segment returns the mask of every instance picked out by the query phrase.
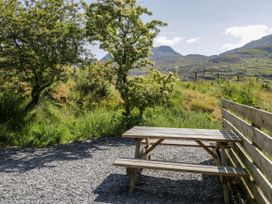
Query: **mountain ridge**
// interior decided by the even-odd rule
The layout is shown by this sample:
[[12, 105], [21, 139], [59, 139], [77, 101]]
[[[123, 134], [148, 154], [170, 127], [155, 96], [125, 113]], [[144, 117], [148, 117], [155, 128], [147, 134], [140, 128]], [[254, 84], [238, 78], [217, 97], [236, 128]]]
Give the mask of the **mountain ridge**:
[[[272, 35], [268, 35], [263, 37], [260, 39], [252, 41], [239, 48], [238, 48], [224, 52], [218, 55], [208, 56], [203, 55], [199, 54], [195, 54], [183, 55], [175, 51], [172, 47], [168, 46], [164, 46], [154, 47], [152, 50], [153, 54], [150, 58], [155, 64], [158, 69], [162, 71], [174, 71], [178, 66], [178, 72], [182, 75], [187, 75], [193, 72], [225, 72], [232, 73], [255, 74], [272, 74]], [[102, 58], [102, 60], [109, 59], [109, 55], [107, 55]]]

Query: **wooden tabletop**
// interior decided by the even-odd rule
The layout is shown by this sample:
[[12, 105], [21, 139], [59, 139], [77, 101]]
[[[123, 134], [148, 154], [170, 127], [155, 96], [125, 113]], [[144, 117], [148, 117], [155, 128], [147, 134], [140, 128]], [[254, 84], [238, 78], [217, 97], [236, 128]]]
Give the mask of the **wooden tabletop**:
[[126, 138], [145, 139], [143, 138], [158, 139], [173, 139], [178, 140], [176, 139], [189, 140], [213, 141], [220, 142], [241, 142], [241, 140], [236, 134], [231, 131], [227, 130], [200, 129], [180, 128], [174, 128], [154, 127], [136, 126], [131, 129], [125, 132], [122, 136], [122, 137]]

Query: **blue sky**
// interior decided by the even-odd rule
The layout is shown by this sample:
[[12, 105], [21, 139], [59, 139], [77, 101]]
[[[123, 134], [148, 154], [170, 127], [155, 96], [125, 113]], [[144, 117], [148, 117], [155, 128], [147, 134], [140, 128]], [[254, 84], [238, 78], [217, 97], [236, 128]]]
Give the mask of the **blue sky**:
[[[144, 17], [145, 21], [156, 19], [162, 20], [168, 23], [168, 26], [162, 29], [160, 33], [154, 41], [154, 46], [164, 45], [168, 45], [174, 48], [175, 50], [183, 55], [192, 54], [214, 55], [235, 48], [240, 47], [249, 42], [260, 38], [266, 35], [272, 34], [272, 0], [139, 0], [138, 2], [153, 12], [153, 16], [149, 17]], [[100, 59], [105, 53], [96, 47], [91, 50]], [[88, 0], [89, 3], [95, 0]]]

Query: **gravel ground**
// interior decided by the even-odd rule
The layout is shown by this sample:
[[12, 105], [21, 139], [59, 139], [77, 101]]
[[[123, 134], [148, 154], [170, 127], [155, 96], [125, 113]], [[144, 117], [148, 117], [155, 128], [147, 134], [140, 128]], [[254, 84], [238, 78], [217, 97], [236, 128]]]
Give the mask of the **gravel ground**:
[[[218, 177], [214, 176], [204, 176], [200, 174], [196, 174], [172, 172], [149, 170], [144, 170], [141, 177], [139, 177], [136, 189], [132, 194], [128, 194], [129, 184], [129, 180], [125, 173], [125, 169], [112, 166], [113, 161], [118, 157], [123, 156], [127, 156], [132, 157], [134, 153], [134, 143], [130, 140], [119, 138], [103, 138], [93, 141], [88, 141], [64, 145], [57, 145], [49, 148], [39, 149], [17, 149], [0, 150], [0, 203], [8, 203], [12, 204], [23, 203], [55, 203], [59, 204], [64, 203], [160, 203], [223, 203], [223, 197], [222, 188]], [[211, 164], [210, 156], [203, 150], [199, 148], [166, 147], [160, 146], [154, 152], [151, 158], [206, 164]]]

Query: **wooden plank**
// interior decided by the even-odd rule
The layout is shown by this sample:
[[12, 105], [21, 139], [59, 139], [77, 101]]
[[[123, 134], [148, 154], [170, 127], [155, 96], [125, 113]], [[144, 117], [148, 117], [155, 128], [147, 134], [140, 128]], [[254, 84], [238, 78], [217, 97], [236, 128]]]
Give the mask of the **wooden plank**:
[[[234, 151], [239, 157], [239, 158], [245, 166], [249, 171], [252, 176], [252, 177], [260, 187], [261, 187], [268, 199], [272, 201], [272, 185], [268, 178], [265, 176], [258, 166], [256, 166], [254, 161], [247, 155], [245, 147], [249, 148], [247, 147], [249, 146], [244, 146], [241, 144], [232, 144], [232, 147]], [[223, 120], [224, 126], [227, 128], [235, 129], [234, 128], [229, 122], [225, 120]], [[251, 151], [253, 150], [254, 152], [254, 148], [252, 146]], [[259, 153], [254, 153], [257, 154]]]
[[153, 143], [152, 145], [147, 147], [143, 153], [144, 154], [148, 154], [149, 153], [158, 145], [164, 140], [162, 139], [158, 139], [157, 142]]
[[220, 134], [220, 130], [216, 129], [204, 129], [180, 128], [161, 127], [159, 127], [141, 126], [135, 126], [128, 131], [128, 132], [132, 131], [137, 132], [147, 132], [145, 131], [152, 132], [158, 132], [163, 134], [166, 133], [170, 132], [173, 133], [181, 133], [185, 135], [187, 134], [191, 134], [210, 135], [216, 135]]
[[[199, 144], [198, 143], [194, 141], [184, 140], [174, 140], [166, 139], [159, 144], [159, 145], [172, 146], [177, 146], [194, 147], [199, 147]], [[214, 148], [216, 147], [216, 143], [212, 142], [203, 142], [203, 143], [205, 146]], [[149, 139], [149, 143], [152, 144], [156, 142], [158, 140], [156, 139]], [[142, 140], [141, 143], [142, 144], [146, 144], [146, 142]]]
[[131, 129], [125, 132], [122, 136], [122, 137], [129, 138], [137, 138], [142, 139], [146, 138], [153, 139], [173, 139], [194, 140], [209, 141], [230, 142], [240, 142], [241, 140], [240, 138], [231, 131], [221, 130], [198, 129], [178, 128], [172, 128], [152, 127], [136, 126]]
[[[251, 202], [251, 201], [255, 200], [260, 204], [265, 204], [269, 203], [268, 199], [264, 194], [264, 193], [261, 188], [257, 185], [255, 181], [249, 177], [241, 177], [239, 178], [242, 189], [245, 193], [244, 195], [247, 197], [247, 200], [250, 204]], [[230, 165], [237, 167], [246, 168], [246, 167], [235, 152], [234, 153], [233, 149], [229, 149], [226, 151], [227, 155], [227, 156], [230, 162]]]
[[223, 121], [224, 127], [226, 127], [229, 129], [230, 129], [240, 136], [240, 137], [243, 141], [241, 144], [246, 151], [252, 158], [254, 161], [254, 162], [260, 169], [268, 178], [268, 180], [272, 181], [272, 161], [264, 155], [264, 153], [260, 150], [247, 138], [234, 126], [231, 123], [225, 119]]
[[[255, 199], [254, 195], [251, 190], [245, 182], [244, 184], [245, 178], [241, 177], [238, 178], [236, 178], [236, 181], [238, 180], [241, 183], [239, 183], [244, 193], [244, 194], [246, 201], [247, 202], [252, 203], [249, 201], [254, 201]], [[233, 154], [232, 156], [231, 151], [230, 149], [226, 151], [227, 159], [228, 164], [234, 167], [241, 167], [240, 165], [241, 164], [237, 164], [235, 159], [237, 158], [233, 158]], [[229, 185], [230, 188], [233, 186]], [[242, 168], [246, 168], [244, 167], [242, 167]], [[235, 182], [234, 180], [231, 181], [233, 181]], [[240, 202], [243, 203], [245, 202]], [[250, 177], [249, 178], [250, 180]]]
[[272, 155], [272, 137], [269, 136], [257, 128], [252, 126], [248, 123], [242, 119], [231, 113], [225, 109], [222, 109], [222, 113], [223, 117], [227, 119], [230, 122], [239, 130], [246, 136], [248, 136], [253, 142], [267, 153]]
[[237, 103], [226, 99], [222, 99], [222, 104], [223, 108], [225, 108], [234, 112], [240, 115], [249, 120], [254, 124], [261, 127], [265, 128], [272, 131], [272, 113], [262, 110], [258, 109], [248, 106]]
[[204, 145], [201, 141], [196, 140], [198, 141], [196, 141], [199, 145], [200, 146], [206, 150], [213, 158], [216, 162], [217, 161], [217, 157], [216, 153], [215, 153], [206, 146], [205, 147], [205, 143]]
[[198, 173], [216, 175], [231, 176], [238, 177], [245, 176], [249, 176], [246, 170], [245, 170], [241, 168], [237, 168], [225, 166], [216, 166], [208, 165], [190, 164], [185, 163], [169, 162], [164, 161], [148, 160], [134, 159], [124, 158], [118, 158], [113, 164], [117, 166], [122, 166], [130, 168], [136, 168], [153, 169], [157, 170], [176, 171], [185, 172]]
[[257, 167], [248, 155], [246, 155], [246, 153], [242, 146], [239, 144], [235, 144], [233, 148], [234, 152], [238, 155], [240, 159], [244, 164], [249, 171], [252, 176], [253, 180], [260, 186], [268, 200], [272, 201], [272, 185], [271, 183], [258, 167]]
[[[229, 195], [228, 182], [226, 177], [222, 177], [223, 188], [224, 196], [224, 202], [225, 204], [229, 204], [230, 202]], [[224, 145], [222, 145], [220, 149], [221, 151], [220, 150], [221, 162], [224, 167], [225, 166], [227, 165], [226, 154]]]

